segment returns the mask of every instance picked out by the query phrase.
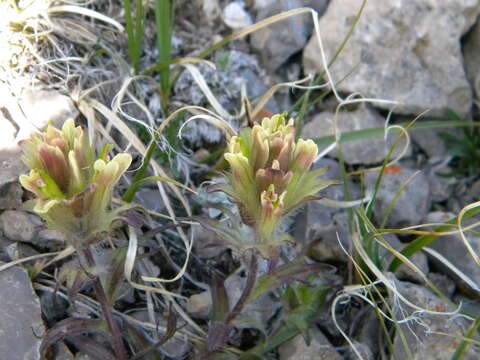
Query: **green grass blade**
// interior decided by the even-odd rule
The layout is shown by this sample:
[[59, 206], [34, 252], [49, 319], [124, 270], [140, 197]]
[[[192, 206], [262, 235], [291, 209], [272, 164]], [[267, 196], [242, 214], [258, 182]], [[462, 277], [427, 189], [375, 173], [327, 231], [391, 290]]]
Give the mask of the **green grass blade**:
[[[464, 121], [460, 122], [454, 121], [425, 121], [421, 122], [417, 122], [409, 128], [414, 131], [419, 130], [450, 128], [460, 128], [473, 126], [480, 127], [480, 122], [470, 122]], [[345, 132], [341, 134], [340, 142], [342, 143], [351, 141], [362, 140], [383, 136], [385, 135], [385, 130], [384, 126], [379, 128], [373, 128], [349, 132]], [[335, 137], [334, 139], [334, 135], [313, 139], [318, 146], [328, 146], [335, 142]], [[389, 130], [389, 134], [397, 134], [401, 132], [401, 130], [394, 128]], [[407, 128], [410, 123], [395, 124]]]
[[461, 360], [471, 343], [472, 342], [468, 340], [471, 340], [475, 338], [477, 334], [478, 330], [480, 326], [480, 316], [478, 316], [466, 335], [466, 339], [464, 339], [464, 340], [456, 350], [451, 359], [452, 360]]
[[134, 70], [134, 74], [138, 74], [140, 71], [140, 60], [143, 42], [144, 26], [144, 21], [145, 15], [142, 1], [140, 0], [136, 1], [135, 12], [132, 14], [132, 4], [131, 0], [124, 0], [124, 6], [126, 27], [128, 38], [128, 43], [130, 59]]
[[128, 42], [130, 57], [135, 73], [139, 70], [135, 67], [136, 51], [136, 42], [133, 23], [132, 13], [131, 0], [124, 0], [124, 5], [125, 17], [126, 27], [128, 38]]
[[143, 6], [143, 0], [137, 0], [136, 3], [135, 22], [136, 48], [136, 56], [134, 64], [135, 74], [138, 74], [140, 71], [140, 60], [143, 41], [144, 30], [145, 22], [145, 12]]
[[[156, 6], [155, 10], [156, 24], [158, 55], [158, 63], [167, 63], [171, 61], [172, 32], [174, 12], [174, 0], [156, 0]], [[160, 83], [162, 91], [162, 104], [164, 111], [167, 109], [171, 90], [170, 72], [170, 68], [167, 66], [160, 71]]]
[[[424, 247], [427, 246], [438, 239], [438, 235], [431, 235], [427, 235], [421, 236], [414, 240], [401, 251], [402, 255], [403, 255], [409, 258], [414, 254], [419, 251]], [[446, 223], [446, 224], [439, 227], [434, 230], [436, 232], [443, 232], [451, 230], [451, 225], [457, 223], [458, 219], [456, 216], [455, 218]], [[402, 263], [400, 259], [396, 258], [389, 264], [389, 271], [395, 272]], [[480, 208], [475, 208], [466, 212], [463, 216], [463, 220], [466, 220], [474, 216], [480, 212]]]
[[148, 146], [142, 165], [139, 170], [136, 171], [133, 179], [132, 184], [125, 193], [122, 198], [124, 202], [131, 203], [134, 199], [136, 194], [139, 188], [138, 184], [141, 180], [145, 178], [151, 159], [155, 152], [157, 148], [157, 142], [159, 137], [156, 134]]

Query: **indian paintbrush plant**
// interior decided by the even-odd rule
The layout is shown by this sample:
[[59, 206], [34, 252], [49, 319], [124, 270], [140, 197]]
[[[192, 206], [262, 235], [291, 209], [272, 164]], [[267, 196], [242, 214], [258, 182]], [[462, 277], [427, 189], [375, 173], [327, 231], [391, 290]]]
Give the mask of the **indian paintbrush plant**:
[[227, 183], [219, 185], [219, 189], [228, 194], [239, 207], [241, 217], [244, 223], [252, 228], [254, 232], [256, 247], [264, 257], [269, 257], [269, 253], [275, 245], [287, 238], [279, 230], [279, 226], [285, 217], [302, 204], [308, 201], [318, 199], [318, 193], [335, 182], [318, 178], [328, 169], [310, 170], [318, 154], [317, 145], [311, 140], [295, 139], [295, 129], [293, 119], [286, 121], [284, 114], [279, 114], [262, 120], [261, 124], [256, 124], [251, 128], [245, 128], [241, 130], [238, 136], [233, 136], [229, 141], [225, 158], [231, 169], [226, 173]]
[[[226, 291], [221, 291], [222, 285], [217, 282], [212, 283], [212, 299], [214, 314], [209, 330], [208, 351], [202, 359], [210, 358], [227, 343], [229, 330], [237, 317], [247, 305], [265, 292], [274, 289], [270, 285], [278, 286], [298, 278], [304, 278], [319, 271], [318, 266], [303, 262], [302, 256], [291, 263], [275, 269], [278, 258], [278, 245], [291, 238], [283, 232], [282, 222], [295, 209], [307, 201], [318, 199], [318, 193], [335, 182], [318, 178], [328, 169], [310, 170], [318, 155], [317, 145], [311, 140], [296, 139], [293, 118], [287, 121], [284, 113], [265, 118], [259, 123], [241, 130], [238, 135], [229, 139], [226, 152], [224, 156], [230, 167], [226, 174], [226, 183], [217, 185], [215, 189], [225, 192], [238, 207], [242, 224], [233, 219], [230, 228], [204, 219], [201, 223], [220, 235], [220, 238], [242, 254], [249, 250], [254, 250], [246, 267], [248, 274], [242, 294], [230, 311], [221, 311], [222, 297], [226, 297]], [[269, 271], [257, 280], [258, 261], [256, 252], [269, 261]]]
[[[27, 203], [28, 207], [46, 221], [48, 228], [58, 230], [65, 234], [69, 242], [83, 258], [89, 269], [95, 267], [90, 245], [99, 242], [110, 229], [113, 223], [121, 218], [121, 212], [126, 210], [125, 206], [112, 211], [111, 206], [113, 190], [120, 178], [131, 164], [131, 156], [123, 152], [108, 160], [106, 148], [98, 159], [96, 158], [95, 149], [89, 142], [88, 136], [80, 126], [75, 126], [73, 119], [68, 119], [60, 130], [49, 124], [45, 132], [35, 134], [28, 140], [21, 142], [24, 163], [31, 169], [29, 175], [21, 175], [19, 180], [23, 187], [35, 194], [35, 198]], [[119, 330], [115, 322], [101, 281], [96, 275], [93, 279], [96, 294], [100, 303], [113, 339], [113, 346], [118, 359], [126, 359], [126, 353]]]

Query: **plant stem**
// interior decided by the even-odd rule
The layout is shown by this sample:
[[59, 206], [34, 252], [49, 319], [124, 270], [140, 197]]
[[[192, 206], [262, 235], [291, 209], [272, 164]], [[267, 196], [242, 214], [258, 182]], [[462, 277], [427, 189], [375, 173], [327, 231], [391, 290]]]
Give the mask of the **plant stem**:
[[[127, 360], [127, 354], [122, 338], [120, 331], [114, 318], [113, 319], [113, 314], [109, 304], [109, 302], [102, 284], [99, 275], [94, 275], [93, 279], [94, 283], [94, 287], [98, 302], [100, 303], [103, 313], [112, 337], [113, 346], [116, 356], [118, 360]], [[88, 267], [96, 267], [95, 262], [89, 246], [82, 251], [85, 260]]]
[[252, 253], [250, 262], [249, 271], [244, 289], [240, 297], [235, 305], [232, 310], [227, 317], [225, 321], [226, 324], [231, 324], [235, 319], [241, 312], [247, 303], [247, 299], [249, 298], [252, 291], [256, 282], [256, 279], [258, 267], [258, 263], [257, 258], [255, 253]]

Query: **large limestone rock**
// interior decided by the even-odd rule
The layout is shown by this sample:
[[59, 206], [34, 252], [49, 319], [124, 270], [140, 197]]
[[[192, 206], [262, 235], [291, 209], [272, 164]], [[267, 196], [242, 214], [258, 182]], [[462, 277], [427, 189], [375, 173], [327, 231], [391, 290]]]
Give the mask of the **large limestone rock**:
[[40, 360], [40, 346], [45, 330], [41, 317], [40, 302], [34, 292], [26, 271], [19, 267], [14, 267], [0, 272], [0, 304], [0, 352], [2, 360]]
[[[392, 358], [399, 359], [428, 360], [450, 360], [462, 341], [461, 337], [466, 335], [467, 330], [471, 323], [460, 317], [450, 314], [456, 309], [438, 297], [427, 288], [405, 282], [393, 280], [397, 291], [412, 304], [427, 310], [426, 312], [419, 311], [400, 300], [397, 296], [390, 291], [390, 303], [398, 321], [411, 318], [397, 326], [393, 349], [394, 353]], [[461, 359], [477, 360], [480, 356], [479, 350], [471, 345]], [[433, 314], [427, 311], [435, 312], [444, 314]]]
[[0, 88], [0, 95], [5, 97], [6, 109], [12, 120], [15, 125], [19, 130], [15, 137], [17, 141], [29, 138], [33, 133], [46, 128], [49, 123], [59, 127], [69, 118], [76, 118], [79, 112], [71, 98], [56, 91], [38, 89], [34, 88], [25, 90], [19, 95], [17, 99], [5, 92], [5, 89]]
[[[383, 0], [367, 2], [360, 21], [352, 37], [331, 69], [334, 80], [338, 81], [359, 64], [358, 68], [339, 85], [338, 89], [345, 92], [360, 92], [363, 96], [400, 101], [403, 105], [395, 109], [396, 113], [414, 114], [427, 109], [431, 110], [430, 115], [444, 116], [444, 109], [448, 106], [463, 116], [469, 112], [472, 102], [472, 93], [464, 71], [459, 38], [470, 28], [479, 12], [479, 0]], [[320, 29], [327, 57], [330, 60], [350, 28], [361, 4], [359, 0], [332, 0], [326, 12], [320, 20]], [[312, 37], [304, 52], [304, 64], [307, 72], [323, 72], [318, 41]], [[382, 107], [391, 107], [386, 104], [377, 104]]]
[[340, 360], [341, 357], [322, 332], [316, 328], [312, 328], [311, 330], [312, 341], [308, 346], [302, 335], [298, 335], [294, 338], [279, 347], [279, 359], [282, 360], [292, 359], [301, 360], [311, 360], [315, 359], [320, 360]]
[[[379, 224], [383, 223], [386, 215], [390, 215], [385, 225], [398, 228], [420, 224], [427, 215], [430, 209], [432, 204], [428, 179], [424, 171], [418, 172], [412, 169], [395, 166], [390, 166], [384, 173], [382, 179], [376, 198], [374, 209], [374, 217]], [[378, 173], [368, 172], [365, 177], [365, 181], [367, 192], [367, 196], [373, 196], [376, 182], [379, 175]], [[391, 204], [395, 205], [390, 210]]]
[[[390, 134], [387, 138], [380, 136], [345, 142], [342, 144], [344, 161], [348, 164], [354, 165], [363, 164], [369, 165], [381, 163], [386, 158], [399, 135]], [[354, 111], [341, 111], [338, 115], [336, 122], [340, 134], [374, 128], [381, 128], [385, 126], [385, 119], [374, 109], [366, 104], [362, 104]], [[318, 114], [309, 122], [305, 125], [302, 131], [302, 137], [314, 139], [330, 135], [334, 135], [335, 113], [329, 111], [325, 111]], [[405, 138], [400, 140], [394, 152], [394, 159], [405, 147]], [[331, 156], [337, 157], [339, 153], [335, 150], [330, 153]]]
[[18, 181], [19, 176], [24, 173], [27, 173], [27, 169], [21, 160], [21, 152], [17, 149], [6, 149], [2, 148], [0, 143], [0, 209], [9, 209], [20, 208], [22, 201], [21, 197], [23, 192]]
[[465, 67], [467, 76], [478, 100], [480, 93], [480, 24], [477, 20], [477, 22], [466, 37], [463, 49], [464, 53]]
[[[262, 56], [263, 64], [271, 70], [275, 70], [281, 65], [287, 61], [289, 57], [303, 49], [307, 42], [312, 28], [312, 20], [310, 14], [304, 14], [288, 18], [257, 31], [251, 35], [251, 46]], [[313, 7], [321, 16], [327, 5], [327, 0], [321, 0], [307, 1], [305, 0], [276, 0], [278, 1], [260, 2], [256, 2], [256, 8], [259, 9], [257, 16], [257, 22], [268, 17], [298, 8], [305, 7]]]

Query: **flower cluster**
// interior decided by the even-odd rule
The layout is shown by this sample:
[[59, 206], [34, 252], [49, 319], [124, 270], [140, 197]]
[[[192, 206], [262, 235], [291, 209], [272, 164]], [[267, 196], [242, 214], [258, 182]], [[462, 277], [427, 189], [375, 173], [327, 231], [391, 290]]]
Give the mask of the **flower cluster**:
[[295, 139], [295, 128], [292, 118], [287, 123], [284, 115], [275, 115], [270, 118], [264, 118], [261, 123], [242, 130], [239, 135], [230, 139], [225, 157], [230, 166], [230, 170], [227, 174], [228, 183], [219, 188], [231, 196], [238, 205], [243, 221], [254, 228], [261, 242], [270, 242], [277, 226], [284, 216], [303, 203], [309, 200], [315, 199], [318, 192], [330, 185], [333, 181], [317, 179], [326, 170], [309, 171], [318, 154], [318, 148], [312, 140]]
[[96, 161], [95, 150], [89, 143], [87, 136], [81, 127], [75, 127], [73, 119], [69, 119], [64, 124], [61, 130], [49, 125], [44, 133], [34, 135], [28, 140], [20, 142], [24, 155], [22, 159], [31, 170], [29, 175], [21, 175], [19, 180], [23, 187], [34, 193], [37, 197], [30, 204], [33, 211], [43, 218], [51, 229], [59, 230], [66, 234], [76, 248], [84, 247], [95, 238], [98, 234], [108, 230], [112, 222], [116, 219], [118, 211], [110, 211], [113, 188], [130, 165], [131, 161], [131, 155], [124, 153], [116, 155], [113, 159], [107, 161], [105, 153]]

